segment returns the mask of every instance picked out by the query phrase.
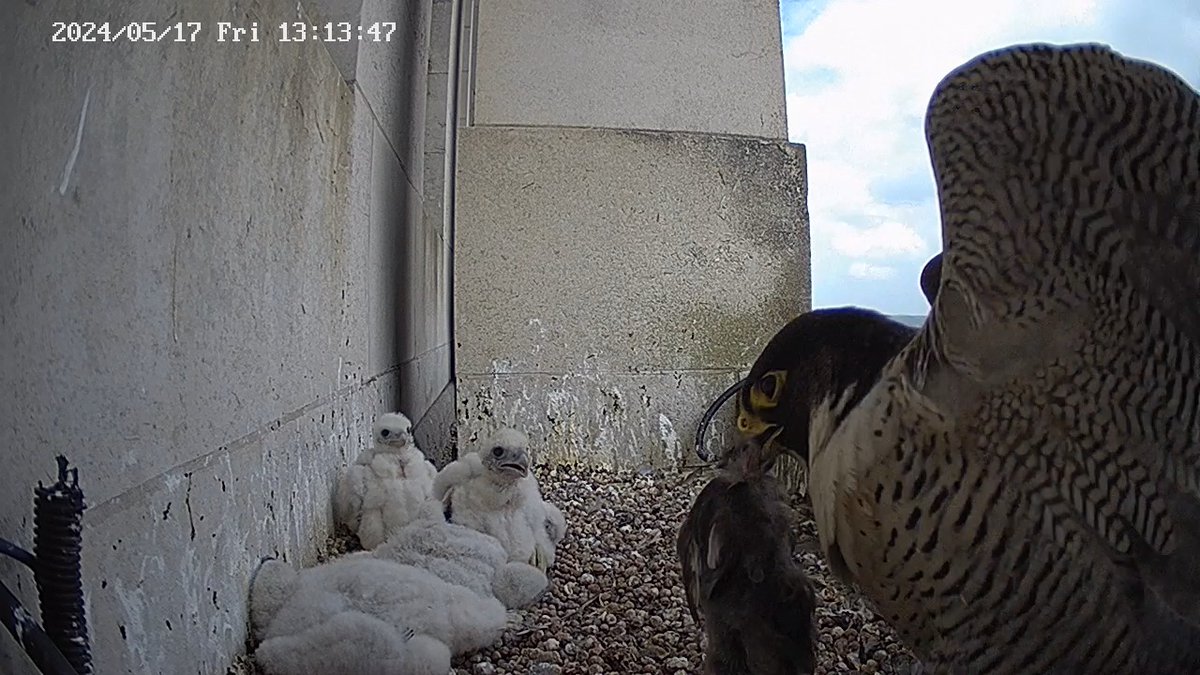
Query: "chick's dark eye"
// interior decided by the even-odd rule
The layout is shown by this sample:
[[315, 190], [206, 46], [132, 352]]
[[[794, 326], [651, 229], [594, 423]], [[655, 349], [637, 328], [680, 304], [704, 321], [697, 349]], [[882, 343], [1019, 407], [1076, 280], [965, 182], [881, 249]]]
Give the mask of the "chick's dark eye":
[[383, 429], [381, 432], [381, 436], [387, 438], [390, 434], [390, 430], [388, 429]]
[[494, 457], [498, 458], [502, 456], [504, 452], [503, 448], [499, 446], [492, 448], [491, 452]]

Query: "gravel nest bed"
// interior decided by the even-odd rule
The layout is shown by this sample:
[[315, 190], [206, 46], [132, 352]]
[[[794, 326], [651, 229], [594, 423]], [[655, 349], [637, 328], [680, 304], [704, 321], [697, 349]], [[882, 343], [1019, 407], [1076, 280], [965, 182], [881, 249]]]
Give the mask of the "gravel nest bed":
[[[687, 480], [682, 474], [539, 467], [536, 472], [544, 497], [562, 508], [568, 523], [568, 535], [559, 547], [549, 589], [539, 602], [521, 612], [499, 642], [491, 647], [454, 659], [455, 675], [615, 673], [699, 673], [703, 652], [702, 633], [689, 614], [683, 592], [675, 549], [675, 531], [706, 479]], [[834, 578], [818, 552], [816, 532], [808, 505], [796, 497], [797, 552], [817, 592], [818, 673], [911, 673], [915, 660], [890, 629], [856, 593]]]
[[[533, 606], [515, 613], [516, 619], [496, 645], [454, 659], [454, 675], [630, 673], [679, 674], [698, 673], [702, 662], [703, 636], [686, 607], [675, 550], [676, 530], [706, 478], [687, 479], [679, 473], [625, 472], [597, 469], [538, 467], [535, 471], [545, 498], [560, 506], [568, 522], [568, 533], [558, 550], [548, 592]], [[816, 531], [807, 502], [797, 497], [791, 503], [796, 515], [797, 554], [814, 585], [817, 596], [817, 673], [874, 673], [910, 675], [915, 661], [889, 628], [856, 593], [834, 578], [818, 552]], [[341, 527], [319, 552], [321, 562], [360, 548], [355, 536]], [[250, 656], [242, 655], [228, 671], [229, 675], [255, 675], [260, 672]]]

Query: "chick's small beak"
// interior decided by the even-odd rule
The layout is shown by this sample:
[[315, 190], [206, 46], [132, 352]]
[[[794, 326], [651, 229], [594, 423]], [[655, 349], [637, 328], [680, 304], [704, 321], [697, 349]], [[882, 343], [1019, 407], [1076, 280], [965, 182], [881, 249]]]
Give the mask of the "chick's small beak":
[[522, 453], [511, 460], [503, 462], [499, 465], [501, 469], [517, 474], [522, 477], [528, 475], [529, 465], [529, 458], [527, 453]]

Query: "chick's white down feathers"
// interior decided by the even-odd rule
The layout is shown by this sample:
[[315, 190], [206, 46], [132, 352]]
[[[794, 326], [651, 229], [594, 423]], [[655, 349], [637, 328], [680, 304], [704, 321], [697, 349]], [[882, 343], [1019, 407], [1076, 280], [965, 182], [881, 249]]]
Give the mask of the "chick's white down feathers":
[[556, 546], [566, 534], [566, 523], [561, 511], [555, 506], [544, 501], [536, 480], [530, 471], [531, 461], [528, 438], [516, 429], [502, 428], [486, 440], [474, 451], [447, 465], [435, 478], [433, 496], [445, 502], [451, 522], [494, 536], [504, 548], [510, 561], [528, 563], [544, 571], [553, 564]]
[[298, 572], [283, 562], [268, 560], [256, 574], [251, 587], [251, 617], [256, 637], [262, 639], [254, 657], [269, 675], [299, 675], [331, 672], [424, 674], [448, 672], [451, 655], [476, 650], [496, 642], [507, 625], [506, 608], [520, 607], [537, 599], [548, 585], [544, 573], [527, 564], [507, 561], [507, 556], [497, 540], [480, 532], [444, 522], [439, 516], [420, 519], [402, 528], [375, 551], [356, 553]]
[[374, 445], [363, 452], [340, 476], [334, 498], [336, 520], [356, 533], [364, 549], [373, 549], [385, 541], [388, 536], [414, 520], [440, 512], [440, 506], [432, 497], [433, 480], [437, 472], [414, 442], [409, 419], [401, 413], [388, 413], [380, 416], [373, 426]]
[[[483, 597], [463, 587], [446, 583], [428, 571], [375, 557], [362, 551], [298, 573], [283, 562], [268, 560], [258, 572], [251, 593], [252, 616], [263, 639], [255, 654], [256, 661], [270, 675], [296, 675], [321, 672], [367, 672], [379, 662], [395, 662], [394, 673], [448, 672], [450, 654], [481, 648], [498, 639], [506, 623], [505, 607], [493, 597]], [[419, 635], [441, 643], [445, 651], [430, 648], [427, 640], [419, 641], [415, 650], [410, 643]], [[364, 632], [356, 634], [347, 627], [359, 628]], [[317, 662], [329, 668], [315, 668]]]
[[[506, 428], [490, 439], [482, 452], [470, 453], [437, 474], [412, 441], [411, 426], [403, 414], [383, 414], [374, 426], [375, 445], [342, 475], [334, 500], [337, 518], [357, 531], [365, 550], [299, 572], [278, 561], [266, 561], [251, 583], [250, 610], [255, 635], [261, 642], [254, 657], [268, 674], [281, 675], [334, 672], [423, 674], [448, 672], [450, 656], [482, 648], [497, 641], [507, 624], [506, 609], [525, 606], [537, 600], [548, 586], [545, 571], [553, 561], [555, 546], [565, 534], [566, 522], [559, 509], [543, 501], [535, 479], [529, 473], [528, 441], [522, 433]], [[457, 522], [446, 523], [440, 498], [445, 496]]]
[[413, 635], [369, 614], [352, 611], [332, 611], [329, 619], [293, 634], [282, 635], [263, 642], [254, 654], [257, 662], [269, 675], [323, 675], [330, 673], [351, 672], [368, 675], [442, 675], [450, 669], [451, 653], [444, 643], [426, 635]]
[[534, 602], [548, 586], [548, 579], [542, 571], [524, 562], [509, 562], [506, 551], [494, 537], [461, 525], [445, 522], [439, 513], [438, 518], [418, 520], [403, 528], [375, 551], [375, 555], [398, 563], [416, 566], [429, 571], [448, 583], [465, 587], [483, 596], [495, 596], [506, 608], [519, 608]]

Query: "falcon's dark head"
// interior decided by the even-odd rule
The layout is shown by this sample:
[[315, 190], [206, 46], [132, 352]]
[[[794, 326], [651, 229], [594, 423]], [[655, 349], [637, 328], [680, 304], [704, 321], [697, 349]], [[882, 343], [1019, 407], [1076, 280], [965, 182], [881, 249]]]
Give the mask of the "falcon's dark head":
[[807, 462], [811, 422], [823, 406], [831, 414], [835, 425], [858, 403], [877, 379], [886, 363], [911, 341], [918, 331], [870, 310], [853, 307], [814, 310], [793, 319], [770, 340], [753, 366], [744, 386], [738, 395], [737, 430], [762, 446], [771, 457], [787, 451]]
[[938, 253], [927, 262], [920, 275], [920, 286], [931, 307], [933, 306], [940, 285], [942, 266], [942, 253]]

